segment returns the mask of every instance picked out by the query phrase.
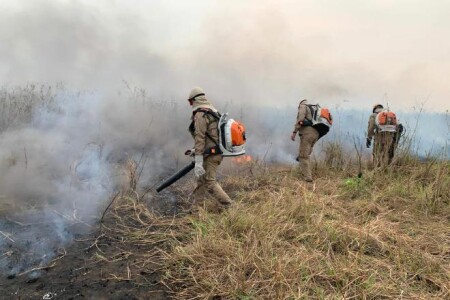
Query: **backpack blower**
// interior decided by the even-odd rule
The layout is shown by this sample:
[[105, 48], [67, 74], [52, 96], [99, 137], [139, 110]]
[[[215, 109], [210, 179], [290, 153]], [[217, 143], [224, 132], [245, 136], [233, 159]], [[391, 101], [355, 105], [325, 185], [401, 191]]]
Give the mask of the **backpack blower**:
[[[245, 148], [246, 136], [245, 127], [242, 123], [229, 118], [228, 117], [228, 112], [221, 115], [208, 111], [204, 111], [214, 117], [218, 122], [218, 126], [219, 140], [214, 148], [218, 150], [213, 152], [210, 149], [206, 150], [204, 154], [211, 154], [213, 153], [220, 154], [224, 157], [230, 157], [243, 155], [246, 153]], [[195, 166], [195, 162], [192, 162], [183, 168], [163, 182], [156, 190], [158, 193], [171, 185], [193, 170]]]

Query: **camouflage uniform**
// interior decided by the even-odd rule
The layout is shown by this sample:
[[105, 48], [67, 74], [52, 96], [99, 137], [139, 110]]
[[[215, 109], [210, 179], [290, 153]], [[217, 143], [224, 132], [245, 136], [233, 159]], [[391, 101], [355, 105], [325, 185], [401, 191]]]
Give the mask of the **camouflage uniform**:
[[395, 132], [379, 132], [376, 125], [376, 117], [378, 113], [377, 111], [370, 116], [368, 124], [368, 132], [367, 139], [370, 140], [374, 139], [373, 150], [373, 157], [374, 165], [378, 167], [387, 165], [391, 163], [394, 156], [396, 146], [395, 139], [396, 137]]
[[194, 103], [193, 110], [192, 123], [189, 130], [193, 137], [195, 142], [194, 150], [196, 155], [203, 155], [203, 167], [206, 173], [197, 179], [197, 186], [194, 191], [194, 194], [199, 195], [205, 191], [209, 193], [223, 205], [230, 205], [232, 201], [230, 198], [216, 181], [217, 168], [221, 163], [223, 158], [221, 154], [204, 154], [205, 151], [216, 146], [219, 140], [218, 133], [218, 120], [204, 110], [206, 109], [216, 111], [209, 103], [204, 96], [199, 96]]
[[313, 150], [315, 144], [319, 138], [319, 133], [316, 129], [311, 126], [305, 126], [304, 122], [312, 119], [311, 111], [307, 106], [307, 102], [308, 101], [304, 100], [299, 103], [297, 118], [294, 129], [293, 133], [298, 133], [300, 137], [300, 143], [298, 159], [303, 176], [306, 181], [312, 181], [312, 178], [310, 162], [310, 156]]

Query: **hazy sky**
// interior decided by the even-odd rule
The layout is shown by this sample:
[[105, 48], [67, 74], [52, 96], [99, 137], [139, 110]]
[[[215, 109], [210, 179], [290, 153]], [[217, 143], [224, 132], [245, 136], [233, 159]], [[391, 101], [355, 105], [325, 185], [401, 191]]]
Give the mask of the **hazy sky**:
[[26, 82], [66, 82], [69, 86], [119, 90], [124, 80], [134, 85], [141, 86], [156, 97], [184, 98], [192, 86], [201, 85], [212, 98], [280, 106], [296, 104], [300, 98], [307, 98], [331, 105], [339, 104], [345, 107], [366, 107], [378, 102], [388, 103], [395, 108], [409, 108], [425, 101], [428, 110], [444, 111], [450, 108], [450, 82], [448, 74], [450, 67], [450, 0], [421, 1], [417, 0], [297, 0], [219, 1], [207, 0], [185, 1], [163, 0], [145, 1], [133, 0], [121, 1], [101, 0], [97, 1], [55, 0], [1, 0], [0, 6], [0, 80], [2, 84], [22, 84]]

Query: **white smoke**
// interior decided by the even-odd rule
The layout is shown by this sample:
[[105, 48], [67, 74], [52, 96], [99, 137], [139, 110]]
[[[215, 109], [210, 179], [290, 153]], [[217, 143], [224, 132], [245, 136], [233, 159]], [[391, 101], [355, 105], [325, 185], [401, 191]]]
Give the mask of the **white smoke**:
[[[193, 144], [187, 130], [191, 111], [185, 100], [191, 86], [200, 85], [220, 111], [230, 111], [232, 117], [243, 120], [248, 128], [248, 153], [268, 162], [294, 164], [298, 145], [290, 140], [299, 99], [305, 98], [329, 107], [335, 115], [334, 127], [322, 142], [338, 139], [352, 146], [354, 137], [363, 144], [372, 102], [388, 102], [407, 126], [417, 137], [415, 149], [421, 156], [430, 151], [448, 151], [448, 115], [423, 113], [417, 122], [417, 113], [402, 110], [427, 99], [426, 107], [431, 112], [448, 110], [449, 87], [445, 80], [448, 63], [445, 59], [449, 48], [447, 26], [429, 27], [431, 20], [448, 21], [440, 14], [448, 4], [377, 4], [374, 0], [365, 5], [332, 4], [324, 6], [313, 1], [253, 1], [238, 3], [211, 1], [155, 1], [150, 4], [139, 1], [10, 1], [0, 2], [0, 80], [7, 86], [0, 90], [0, 204], [19, 213], [0, 220], [0, 230], [19, 242], [26, 241], [37, 254], [30, 259], [25, 253], [16, 264], [4, 256], [0, 258], [0, 271], [19, 273], [34, 263], [45, 262], [72, 238], [71, 224], [78, 221], [91, 224], [115, 189], [127, 183], [120, 166], [129, 158], [146, 162], [141, 179], [144, 184], [156, 182], [161, 174], [189, 160], [181, 154]], [[430, 15], [419, 20], [411, 36], [409, 26], [400, 27], [388, 12], [400, 10], [417, 13], [423, 5], [430, 8]], [[67, 83], [74, 91], [59, 87], [31, 88], [27, 82], [62, 82]], [[440, 47], [431, 47], [416, 42], [422, 38], [439, 42]], [[15, 243], [0, 235], [0, 251]], [[373, 11], [382, 16], [386, 23], [373, 23]], [[123, 80], [142, 87], [138, 89], [123, 84]], [[46, 224], [46, 231], [40, 227], [32, 224]], [[321, 151], [321, 141], [315, 151]], [[433, 50], [428, 57], [423, 54]], [[28, 225], [21, 229], [19, 223]], [[56, 237], [50, 241], [48, 235]]]
[[94, 1], [5, 0], [0, 5], [0, 63], [0, 80], [5, 83], [22, 85], [30, 81], [57, 82], [62, 81], [80, 89], [91, 88], [114, 93], [123, 80], [142, 87], [152, 95], [161, 96], [165, 99], [183, 97], [192, 86], [200, 85], [216, 98], [269, 106], [292, 105], [302, 98], [336, 104], [347, 98], [350, 107], [363, 109], [386, 99], [401, 109], [410, 109], [412, 105], [427, 99], [427, 110], [443, 112], [448, 108], [449, 86], [445, 80], [448, 67], [447, 55], [450, 45], [447, 39], [449, 26], [433, 26], [437, 21], [448, 25], [448, 18], [441, 12], [448, 11], [448, 3], [441, 1], [415, 1], [406, 5], [399, 1], [387, 3], [369, 0], [364, 3], [350, 3], [343, 1], [325, 5], [319, 1], [266, 0], [241, 3], [197, 0], [182, 3], [173, 0], [143, 1]]
[[[0, 257], [0, 269], [20, 272], [31, 265], [26, 256], [33, 262], [44, 262], [53, 256], [52, 251], [71, 240], [71, 225], [78, 223], [86, 224], [86, 231], [98, 220], [100, 211], [116, 189], [127, 187], [128, 179], [123, 167], [129, 159], [143, 163], [141, 178], [143, 184], [152, 184], [165, 172], [175, 167], [184, 147], [189, 148], [192, 143], [186, 129], [189, 123], [190, 109], [186, 101], [184, 110], [169, 101], [156, 101], [142, 95], [136, 90], [128, 90], [120, 95], [114, 96], [91, 92], [72, 92], [64, 88], [58, 88], [49, 97], [53, 100], [41, 99], [41, 106], [36, 104], [31, 113], [31, 118], [23, 118], [22, 122], [9, 126], [0, 133], [0, 210], [8, 215], [8, 219], [0, 224], [0, 231], [9, 233], [15, 242], [1, 236], [0, 250], [6, 250], [12, 245], [35, 249], [32, 254], [19, 252], [21, 263], [12, 265], [7, 256]], [[15, 96], [29, 98], [29, 103], [38, 103], [39, 91], [24, 89], [21, 95], [18, 91]], [[39, 226], [30, 226], [20, 229], [16, 224], [29, 224], [31, 219], [48, 227], [44, 230]], [[10, 97], [0, 99], [6, 108], [10, 106], [6, 103]]]

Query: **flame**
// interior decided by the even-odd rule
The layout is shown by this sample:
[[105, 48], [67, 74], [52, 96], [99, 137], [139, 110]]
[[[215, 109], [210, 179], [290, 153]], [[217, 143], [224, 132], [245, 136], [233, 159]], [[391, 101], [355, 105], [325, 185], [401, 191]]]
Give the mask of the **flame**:
[[243, 155], [241, 156], [240, 156], [233, 158], [233, 162], [240, 164], [248, 163], [252, 161], [254, 159], [249, 155]]

